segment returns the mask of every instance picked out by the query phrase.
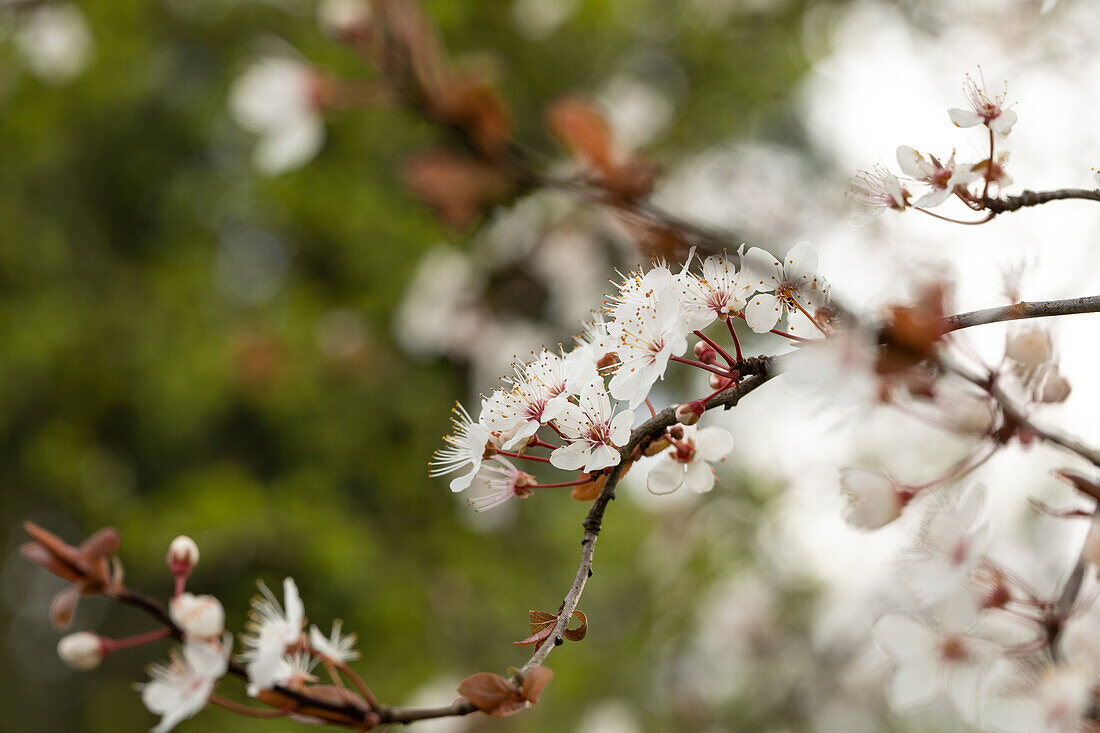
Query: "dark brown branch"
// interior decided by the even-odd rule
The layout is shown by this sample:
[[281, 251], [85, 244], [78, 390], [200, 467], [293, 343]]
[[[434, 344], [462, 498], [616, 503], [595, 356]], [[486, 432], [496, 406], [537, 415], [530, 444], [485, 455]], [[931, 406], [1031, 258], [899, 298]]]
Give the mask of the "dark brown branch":
[[[634, 430], [629, 441], [620, 450], [620, 461], [609, 474], [603, 488], [584, 519], [581, 560], [574, 580], [559, 609], [558, 620], [546, 643], [539, 648], [516, 674], [517, 681], [543, 663], [555, 647], [562, 642], [565, 629], [577, 607], [587, 581], [591, 577], [596, 541], [601, 530], [603, 517], [609, 502], [615, 498], [615, 491], [624, 471], [650, 442], [662, 435], [667, 428], [676, 424], [675, 407], [669, 407], [643, 423]], [[774, 376], [770, 357], [759, 357], [745, 363], [746, 370], [756, 372], [741, 383], [724, 390], [706, 405], [707, 410], [723, 407], [727, 409], [737, 404], [741, 398], [750, 393]]]
[[1061, 300], [1022, 302], [1004, 306], [973, 311], [947, 317], [948, 330], [953, 331], [976, 326], [1013, 320], [1100, 312], [1100, 295], [1095, 295]]
[[1040, 205], [1055, 200], [1067, 200], [1074, 199], [1100, 201], [1100, 189], [1065, 188], [1056, 190], [1039, 192], [1025, 190], [1021, 194], [999, 198], [987, 198], [983, 199], [984, 208], [994, 215], [1018, 210], [1022, 208]]

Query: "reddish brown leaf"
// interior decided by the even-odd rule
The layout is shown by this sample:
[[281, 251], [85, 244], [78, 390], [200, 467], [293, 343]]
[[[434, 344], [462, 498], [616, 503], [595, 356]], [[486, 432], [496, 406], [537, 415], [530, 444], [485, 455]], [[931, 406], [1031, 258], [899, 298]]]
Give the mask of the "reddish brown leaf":
[[494, 673], [476, 673], [462, 680], [458, 687], [458, 692], [482, 712], [493, 714], [504, 705], [519, 696], [519, 691], [510, 680]]
[[78, 581], [56, 594], [50, 604], [49, 614], [52, 625], [59, 630], [64, 630], [71, 625], [77, 604], [84, 588], [82, 582]]
[[584, 613], [576, 609], [571, 616], [580, 620], [581, 625], [574, 629], [565, 628], [564, 633], [565, 638], [572, 641], [580, 641], [584, 639], [586, 635], [588, 626], [587, 619]]
[[109, 526], [98, 531], [81, 543], [78, 551], [83, 555], [91, 557], [102, 557], [116, 553], [121, 545], [121, 536], [117, 529]]
[[577, 500], [586, 502], [595, 500], [602, 489], [606, 481], [606, 473], [593, 480], [573, 487], [571, 494], [572, 498]]
[[522, 687], [522, 696], [531, 703], [537, 703], [538, 699], [542, 692], [552, 679], [554, 675], [552, 670], [544, 666], [538, 666], [529, 673], [525, 678]]
[[579, 158], [583, 163], [604, 173], [611, 171], [614, 166], [613, 159], [614, 151], [610, 127], [598, 110], [588, 102], [575, 98], [566, 98], [555, 103], [547, 110], [546, 123], [551, 132], [573, 156]]
[[445, 151], [427, 151], [414, 156], [406, 162], [403, 174], [405, 185], [428, 205], [442, 222], [455, 229], [462, 230], [470, 226], [489, 205], [505, 200], [513, 191], [513, 181], [494, 166]]

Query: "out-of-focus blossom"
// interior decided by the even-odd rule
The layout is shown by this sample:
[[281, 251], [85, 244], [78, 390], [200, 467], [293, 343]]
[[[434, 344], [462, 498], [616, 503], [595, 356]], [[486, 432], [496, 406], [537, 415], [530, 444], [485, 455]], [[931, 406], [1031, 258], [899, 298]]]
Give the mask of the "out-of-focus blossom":
[[217, 598], [210, 595], [196, 595], [184, 592], [171, 599], [169, 609], [172, 620], [182, 631], [185, 639], [210, 639], [219, 637], [225, 632], [225, 617], [224, 608]]
[[818, 258], [816, 249], [808, 242], [800, 242], [787, 253], [782, 263], [769, 253], [759, 248], [751, 248], [744, 257], [743, 264], [748, 282], [761, 293], [753, 297], [744, 310], [746, 321], [752, 330], [758, 333], [765, 333], [774, 328], [780, 319], [797, 310], [811, 313], [827, 302], [829, 289], [823, 277], [817, 274]]
[[673, 441], [672, 446], [662, 453], [648, 474], [646, 485], [649, 491], [655, 494], [667, 494], [685, 486], [693, 491], [701, 493], [711, 491], [715, 482], [714, 472], [709, 463], [723, 460], [733, 448], [733, 438], [728, 431], [720, 427], [698, 428], [694, 426], [681, 426], [683, 433], [682, 438]]
[[882, 617], [874, 627], [874, 639], [896, 666], [886, 688], [888, 701], [896, 712], [907, 713], [928, 705], [941, 695], [947, 696], [964, 717], [972, 718], [978, 706], [981, 676], [994, 657], [996, 649], [992, 643], [972, 633], [977, 619], [974, 615], [950, 613], [937, 615], [930, 625], [909, 616], [893, 614]]
[[863, 226], [879, 216], [888, 209], [903, 211], [910, 205], [910, 194], [903, 186], [897, 177], [881, 166], [877, 166], [871, 170], [858, 172], [849, 183], [848, 194], [852, 199], [863, 206], [868, 207], [866, 211], [854, 214], [851, 221], [854, 226]]
[[338, 619], [333, 622], [330, 637], [325, 637], [321, 631], [315, 624], [310, 627], [310, 645], [315, 653], [332, 660], [343, 663], [359, 659], [360, 654], [354, 647], [357, 641], [357, 635], [353, 633], [345, 635], [342, 631], [342, 621]]
[[931, 208], [944, 203], [954, 191], [956, 186], [965, 185], [980, 177], [970, 166], [960, 166], [955, 161], [954, 152], [947, 160], [942, 162], [932, 155], [927, 160], [912, 147], [902, 145], [897, 148], [896, 155], [899, 166], [904, 173], [918, 181], [928, 184], [931, 190], [911, 205], [916, 207]]
[[21, 14], [14, 38], [17, 47], [25, 59], [30, 70], [43, 81], [49, 84], [59, 85], [71, 81], [84, 70], [92, 57], [94, 42], [84, 14], [72, 3], [42, 3]]
[[980, 436], [988, 435], [993, 429], [996, 423], [997, 413], [996, 405], [986, 394], [980, 393], [953, 380], [943, 379], [936, 384], [933, 401], [945, 426], [961, 434]]
[[156, 664], [148, 668], [151, 681], [140, 686], [143, 703], [153, 713], [162, 716], [160, 723], [152, 729], [154, 733], [165, 733], [182, 721], [194, 716], [206, 705], [217, 681], [226, 673], [230, 652], [231, 636], [222, 641], [189, 641], [182, 647], [182, 654], [174, 653], [168, 665]]
[[254, 166], [263, 173], [273, 175], [297, 169], [309, 162], [319, 151], [325, 139], [325, 125], [319, 109], [320, 76], [313, 68], [297, 60], [281, 57], [270, 57], [258, 61], [233, 82], [229, 94], [229, 108], [236, 122], [243, 128], [258, 137], [253, 156]]
[[287, 652], [301, 642], [305, 618], [304, 608], [295, 581], [290, 577], [283, 579], [284, 605], [280, 605], [268, 587], [262, 583], [258, 584], [262, 595], [253, 599], [246, 633], [240, 637], [244, 650], [240, 655], [241, 661], [245, 663], [248, 676], [248, 693], [253, 696], [277, 683], [277, 676], [280, 671], [283, 658]]
[[1008, 135], [1017, 120], [1017, 113], [1005, 106], [1007, 91], [991, 98], [983, 85], [979, 86], [972, 77], [967, 76], [964, 85], [964, 91], [971, 109], [951, 108], [948, 112], [952, 122], [959, 127], [970, 127], [978, 125], [984, 125], [1000, 135]]
[[851, 467], [842, 469], [840, 480], [841, 490], [847, 501], [846, 521], [852, 526], [863, 529], [877, 529], [900, 517], [903, 509], [911, 497], [911, 493], [903, 491], [896, 480], [880, 472], [862, 468]]
[[182, 575], [186, 577], [199, 562], [200, 555], [198, 546], [193, 539], [185, 535], [178, 535], [170, 544], [166, 556], [166, 563], [173, 575]]
[[492, 438], [488, 429], [480, 423], [473, 421], [466, 409], [457, 402], [452, 419], [454, 433], [443, 438], [447, 446], [436, 451], [430, 464], [429, 476], [434, 477], [465, 470], [462, 474], [451, 480], [450, 487], [452, 491], [459, 492], [469, 487], [482, 464], [486, 446]]
[[991, 674], [990, 688], [982, 706], [979, 723], [984, 728], [1000, 733], [1081, 733], [1092, 701], [1091, 680], [1086, 668], [1077, 666], [1067, 666], [1018, 664], [1002, 659]]
[[1041, 327], [1033, 326], [1025, 326], [1008, 331], [1006, 337], [1005, 355], [1009, 358], [1028, 368], [1036, 368], [1050, 361], [1053, 356], [1053, 346], [1049, 331]]
[[926, 503], [926, 510], [914, 544], [904, 552], [899, 568], [899, 574], [904, 584], [924, 603], [936, 603], [959, 588], [981, 561], [987, 537], [987, 527], [982, 517], [985, 501], [985, 488], [976, 485], [948, 500], [933, 494]]
[[620, 459], [618, 448], [625, 444], [629, 438], [634, 419], [633, 411], [627, 410], [616, 413], [608, 394], [601, 382], [591, 382], [580, 393], [579, 404], [567, 403], [556, 422], [568, 444], [554, 450], [549, 458], [555, 467], [565, 470], [581, 469], [590, 472], [618, 464]]

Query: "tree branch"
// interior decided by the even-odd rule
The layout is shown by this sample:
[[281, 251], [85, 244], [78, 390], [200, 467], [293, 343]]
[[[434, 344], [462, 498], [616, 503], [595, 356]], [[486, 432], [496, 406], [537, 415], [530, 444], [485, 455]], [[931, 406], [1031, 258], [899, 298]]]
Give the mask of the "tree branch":
[[1004, 306], [972, 311], [946, 317], [945, 321], [951, 331], [982, 325], [1013, 320], [1100, 312], [1100, 295], [1095, 295], [1061, 300], [1022, 302]]
[[1100, 201], [1100, 189], [1067, 188], [1041, 192], [1025, 190], [1021, 194], [999, 198], [984, 198], [982, 201], [985, 208], [994, 215], [1018, 210], [1022, 208], [1040, 205], [1052, 201], [1074, 199]]

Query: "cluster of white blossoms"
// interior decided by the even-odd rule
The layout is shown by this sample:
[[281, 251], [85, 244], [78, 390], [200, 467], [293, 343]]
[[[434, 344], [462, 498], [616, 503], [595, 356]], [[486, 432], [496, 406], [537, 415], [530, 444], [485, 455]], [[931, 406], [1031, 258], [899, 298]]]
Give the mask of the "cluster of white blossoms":
[[[742, 357], [733, 322], [742, 318], [755, 333], [774, 332], [782, 320], [791, 328], [821, 327], [817, 314], [828, 302], [829, 286], [817, 273], [817, 253], [808, 242], [794, 246], [782, 262], [760, 248], [709, 256], [697, 263], [693, 255], [678, 273], [659, 260], [647, 269], [626, 274], [605, 302], [604, 312], [591, 321], [570, 351], [543, 350], [533, 361], [515, 366], [515, 376], [483, 400], [476, 420], [460, 405], [455, 409], [454, 430], [432, 460], [430, 476], [457, 474], [449, 484], [453, 491], [463, 491], [477, 482], [483, 493], [470, 502], [480, 509], [499, 505], [511, 497], [528, 497], [535, 488], [590, 483], [621, 462], [620, 450], [629, 442], [638, 409], [644, 404], [654, 411], [648, 397], [673, 360], [708, 371], [713, 394], [677, 409], [678, 424], [653, 445], [651, 455], [662, 452], [646, 483], [654, 493], [668, 493], [684, 485], [700, 493], [713, 487], [715, 476], [707, 463], [723, 459], [732, 448], [732, 438], [722, 428], [693, 428], [711, 398], [738, 381]], [[538, 485], [531, 474], [518, 470], [508, 459], [530, 460], [585, 474], [572, 482]], [[736, 358], [702, 331], [720, 322], [734, 343]], [[684, 358], [692, 336], [698, 339], [691, 358]], [[549, 455], [537, 455], [536, 449], [550, 450]]]
[[[148, 670], [150, 681], [137, 685], [147, 709], [162, 718], [153, 733], [164, 733], [202, 710], [210, 701], [219, 680], [226, 675], [233, 648], [233, 635], [225, 629], [224, 606], [213, 596], [193, 594], [182, 589], [199, 558], [198, 547], [190, 537], [178, 536], [170, 545], [166, 561], [176, 580], [177, 591], [169, 603], [169, 616], [183, 644], [171, 652], [168, 663], [152, 664]], [[346, 669], [346, 662], [360, 658], [354, 647], [357, 636], [343, 634], [340, 620], [335, 621], [328, 637], [314, 624], [305, 634], [306, 616], [295, 582], [289, 577], [283, 583], [284, 599], [281, 605], [267, 587], [260, 582], [261, 595], [252, 600], [249, 624], [239, 640], [244, 649], [237, 657], [245, 666], [249, 694], [254, 697], [276, 686], [301, 691], [318, 679], [310, 673], [320, 663]], [[84, 671], [93, 669], [111, 652], [167, 638], [169, 627], [123, 639], [111, 639], [85, 630], [64, 636], [58, 644], [58, 656], [70, 667]]]
[[[992, 185], [999, 191], [1013, 182], [1004, 169], [1007, 154], [994, 155], [994, 137], [1006, 138], [1017, 120], [1017, 113], [1006, 105], [1006, 93], [993, 95], [968, 76], [964, 84], [964, 91], [968, 104], [967, 108], [951, 108], [948, 112], [951, 122], [961, 128], [983, 126], [989, 130], [989, 158], [971, 163], [957, 163], [954, 151], [947, 157], [927, 156], [906, 145], [899, 146], [896, 151], [897, 162], [905, 178], [901, 178], [882, 166], [857, 173], [850, 183], [848, 195], [863, 208], [851, 218], [854, 225], [862, 226], [887, 210], [904, 211], [910, 207], [923, 210], [941, 205], [954, 195], [972, 209], [981, 210]], [[915, 184], [923, 188], [910, 190]]]
[[1000, 733], [1076, 733], [1086, 729], [1093, 689], [1100, 680], [1100, 656], [1095, 655], [1100, 639], [1095, 592], [1090, 592], [1058, 627], [1064, 652], [1050, 653], [1052, 627], [1047, 620], [1052, 602], [1021, 578], [1008, 571], [987, 555], [987, 526], [983, 516], [985, 490], [976, 485], [953, 495], [930, 498], [925, 504], [913, 544], [903, 550], [898, 562], [898, 576], [914, 601], [904, 612], [887, 614], [876, 623], [873, 636], [894, 667], [886, 687], [887, 700], [896, 712], [905, 713], [925, 708], [942, 699], [948, 701], [963, 720], [984, 730]]

